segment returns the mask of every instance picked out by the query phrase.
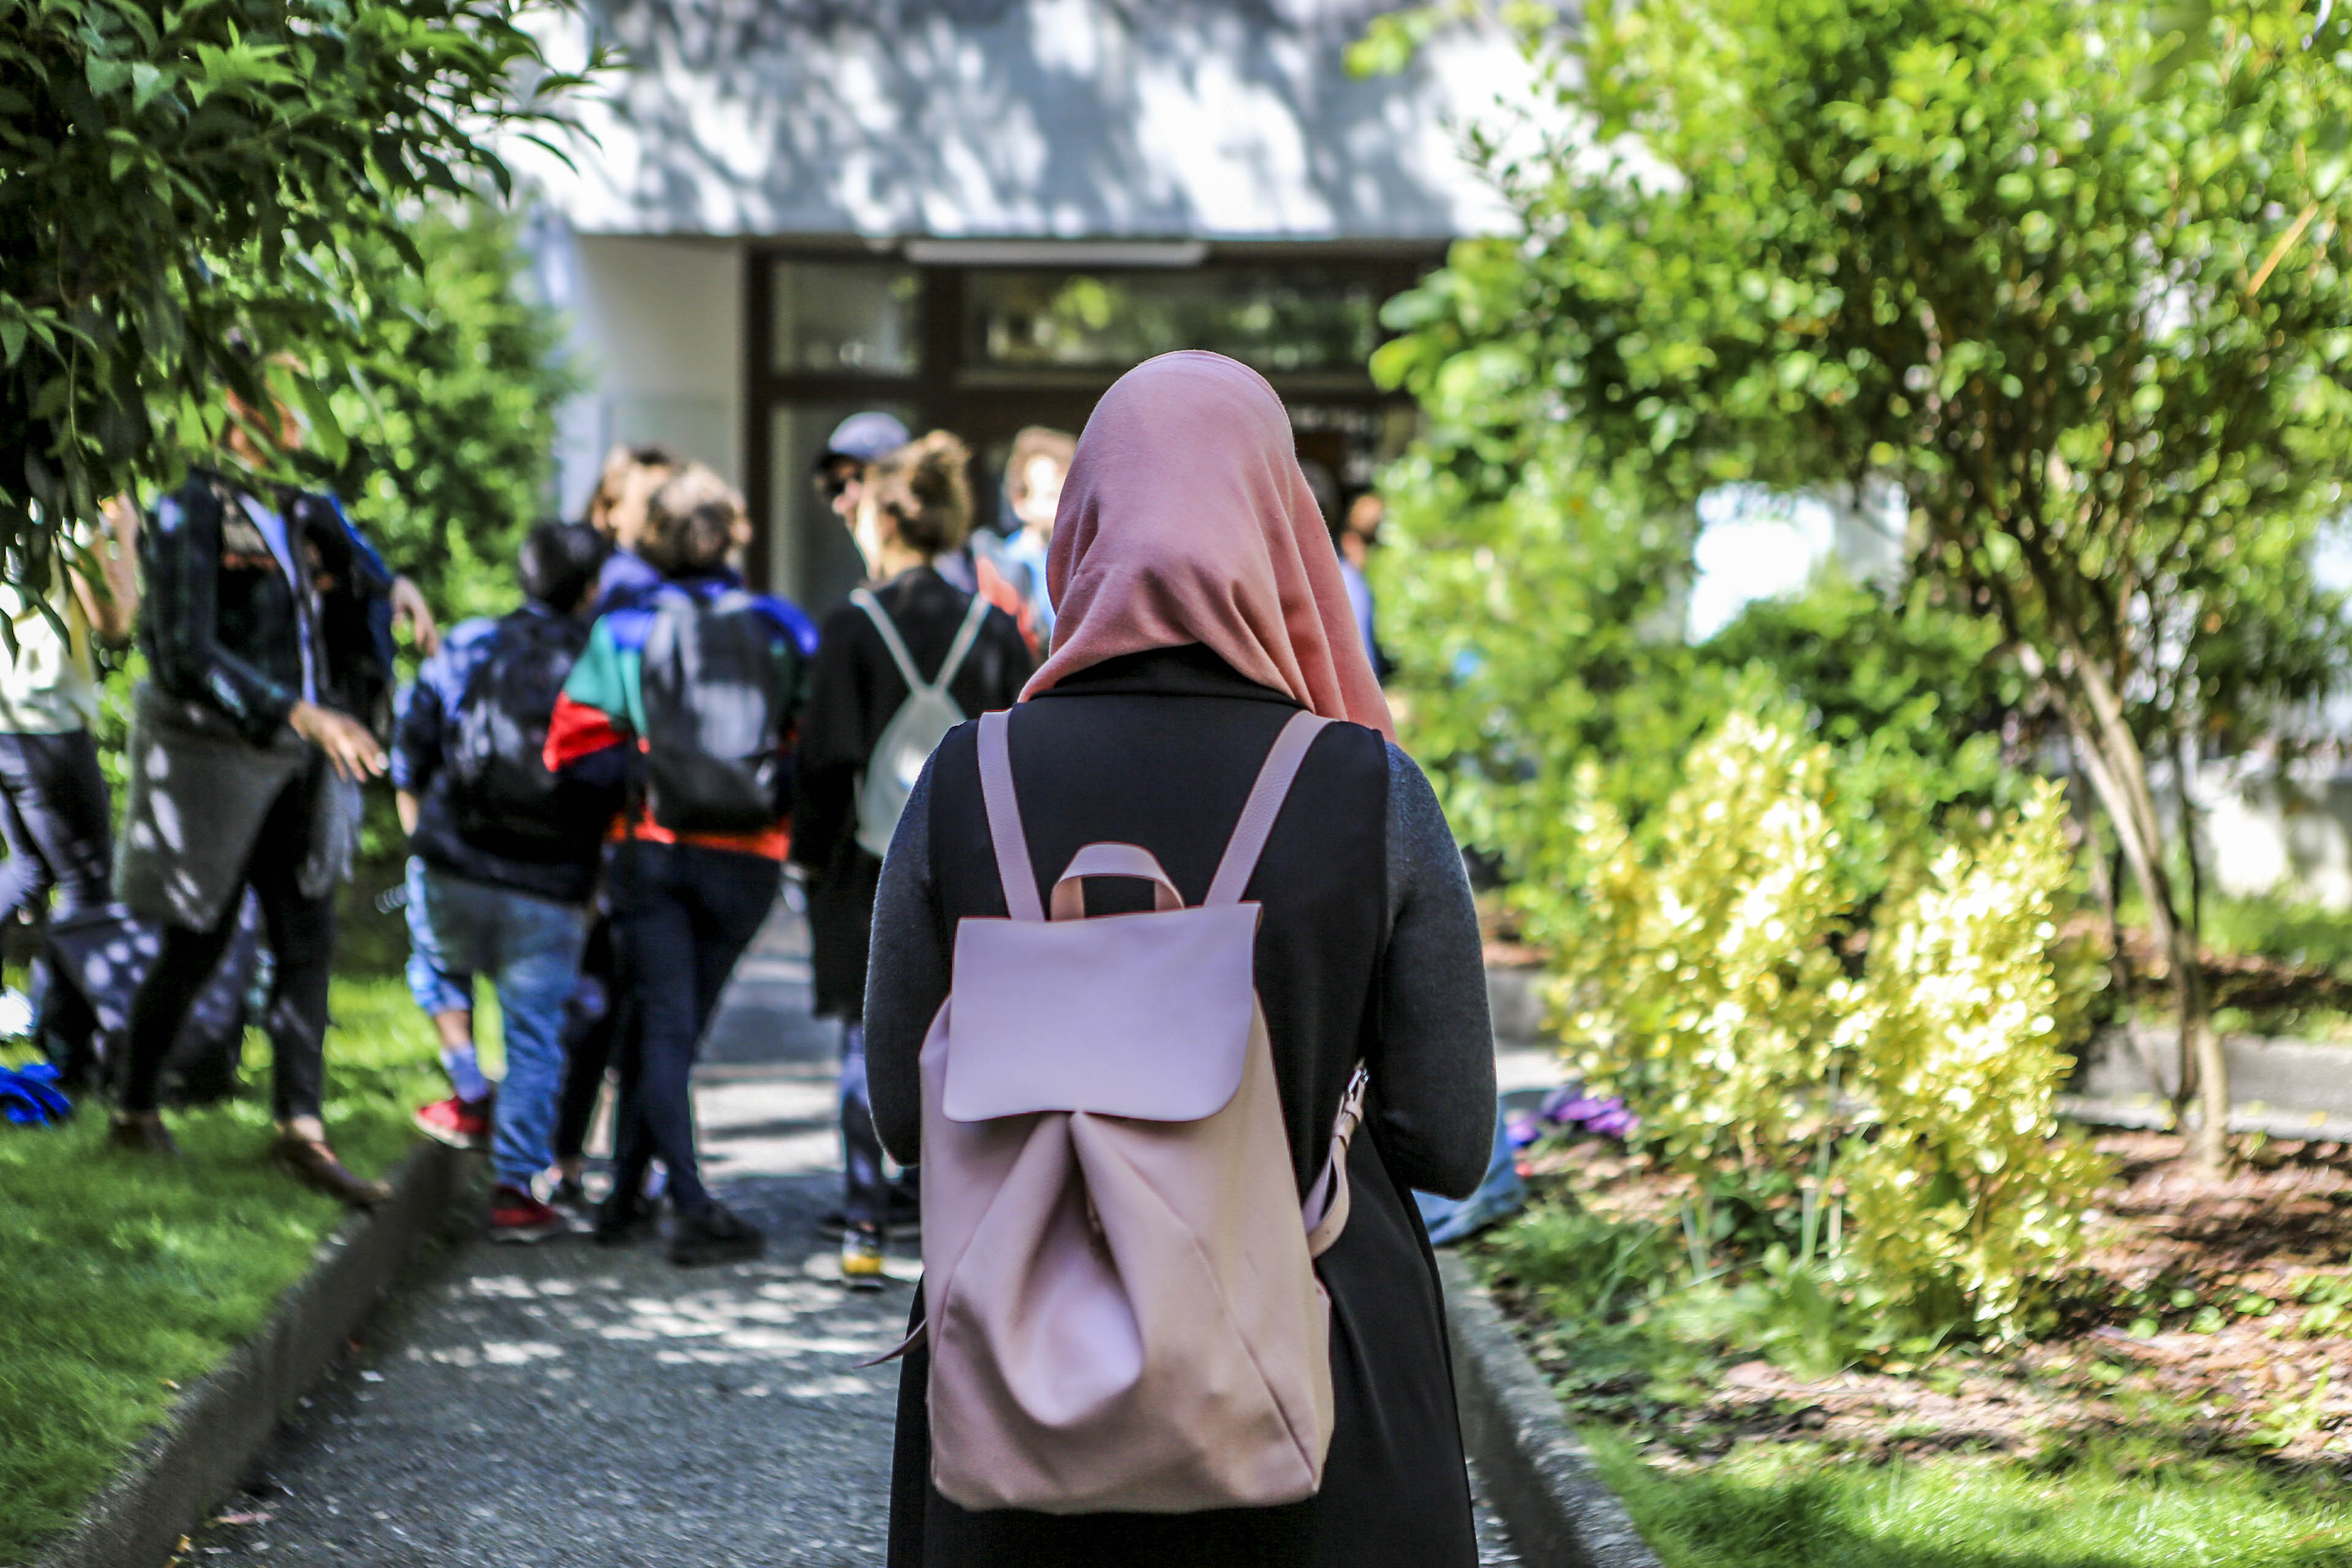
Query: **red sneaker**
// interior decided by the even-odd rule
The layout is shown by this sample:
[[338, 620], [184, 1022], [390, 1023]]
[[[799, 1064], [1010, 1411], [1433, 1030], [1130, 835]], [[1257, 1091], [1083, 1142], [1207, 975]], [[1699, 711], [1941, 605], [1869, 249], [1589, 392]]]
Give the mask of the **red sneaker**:
[[454, 1097], [423, 1106], [415, 1112], [414, 1121], [420, 1130], [441, 1142], [459, 1149], [475, 1150], [488, 1148], [491, 1134], [494, 1096], [486, 1096], [480, 1100], [469, 1102]]
[[533, 1243], [566, 1233], [572, 1227], [568, 1217], [527, 1193], [501, 1184], [491, 1194], [488, 1237], [493, 1243], [518, 1244]]

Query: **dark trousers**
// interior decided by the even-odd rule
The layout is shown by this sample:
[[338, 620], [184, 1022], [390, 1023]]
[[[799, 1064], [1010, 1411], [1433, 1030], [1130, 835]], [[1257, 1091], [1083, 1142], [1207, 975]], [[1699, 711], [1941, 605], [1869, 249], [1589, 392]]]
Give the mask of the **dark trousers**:
[[[273, 991], [262, 1023], [273, 1047], [273, 1112], [279, 1121], [321, 1114], [323, 1087], [323, 1044], [335, 928], [334, 893], [307, 899], [298, 886], [299, 870], [308, 853], [315, 780], [306, 777], [289, 784], [273, 804], [257, 834], [243, 878], [259, 903], [275, 966]], [[238, 899], [231, 898], [222, 920], [209, 931], [166, 927], [160, 954], [131, 1009], [121, 1094], [123, 1109], [139, 1113], [156, 1109], [161, 1073], [184, 1016], [236, 932]]]
[[564, 1036], [565, 1072], [552, 1141], [552, 1153], [559, 1162], [582, 1157], [598, 1099], [615, 1056], [615, 1041], [634, 1026], [634, 1006], [620, 980], [616, 948], [611, 919], [599, 916], [590, 927], [581, 963], [581, 983], [569, 1013]]
[[887, 1219], [891, 1186], [884, 1168], [884, 1151], [875, 1126], [867, 1079], [864, 1026], [861, 1021], [845, 1021], [838, 1091], [838, 1117], [843, 1143], [845, 1183], [843, 1215], [848, 1224], [883, 1226]]
[[[111, 819], [110, 796], [93, 737], [86, 730], [59, 733], [0, 732], [0, 831], [10, 855], [0, 868], [0, 921], [28, 907], [31, 921], [41, 923], [51, 890], [58, 895], [54, 919], [64, 921], [101, 910], [110, 900]], [[41, 1007], [37, 1035], [68, 1082], [87, 1081], [95, 1070], [96, 1017], [77, 985], [58, 983], [62, 968], [46, 941], [35, 963], [34, 987]]]
[[651, 1159], [658, 1154], [667, 1170], [673, 1203], [683, 1213], [708, 1202], [696, 1155], [689, 1077], [700, 1038], [735, 963], [764, 921], [780, 889], [781, 865], [762, 856], [700, 846], [629, 842], [617, 847], [612, 860], [611, 898], [626, 990], [635, 1003], [637, 1026], [622, 1075], [616, 1180], [620, 1192], [637, 1190]]
[[39, 905], [54, 888], [58, 895], [57, 915], [63, 919], [105, 905], [110, 897], [111, 837], [110, 796], [93, 737], [85, 730], [63, 733], [0, 733], [0, 837], [5, 837], [10, 858], [0, 868], [0, 918], [30, 903]]

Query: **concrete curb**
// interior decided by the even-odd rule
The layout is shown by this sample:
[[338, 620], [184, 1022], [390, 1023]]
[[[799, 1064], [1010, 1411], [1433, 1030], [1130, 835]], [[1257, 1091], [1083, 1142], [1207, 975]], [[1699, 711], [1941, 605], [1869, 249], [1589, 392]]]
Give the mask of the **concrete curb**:
[[386, 1294], [422, 1242], [437, 1231], [459, 1188], [462, 1155], [438, 1143], [422, 1141], [391, 1176], [392, 1200], [345, 1223], [320, 1247], [308, 1274], [287, 1289], [262, 1330], [232, 1351], [222, 1365], [187, 1391], [71, 1529], [37, 1551], [29, 1568], [152, 1568], [171, 1559], [178, 1543], [245, 1475], [298, 1398], [313, 1386]]
[[1550, 1388], [1518, 1343], [1485, 1289], [1459, 1258], [1441, 1251], [1436, 1258], [1444, 1287], [1460, 1417], [1466, 1449], [1521, 1558], [1531, 1568], [1660, 1568], [1660, 1561], [1638, 1534], [1620, 1500], [1601, 1479], [1582, 1443], [1566, 1423]]

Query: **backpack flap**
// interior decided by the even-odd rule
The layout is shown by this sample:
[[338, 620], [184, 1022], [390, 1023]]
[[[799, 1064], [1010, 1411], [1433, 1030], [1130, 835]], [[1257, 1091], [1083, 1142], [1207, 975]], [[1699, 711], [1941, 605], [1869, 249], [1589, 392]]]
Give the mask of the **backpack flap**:
[[1213, 1115], [1230, 1102], [1240, 1083], [1252, 1031], [1254, 950], [1259, 906], [1242, 904], [1051, 922], [972, 918], [959, 921], [954, 949], [953, 1001], [943, 1114], [965, 1123], [1041, 1111], [1080, 1111], [1143, 1121], [1185, 1122]]

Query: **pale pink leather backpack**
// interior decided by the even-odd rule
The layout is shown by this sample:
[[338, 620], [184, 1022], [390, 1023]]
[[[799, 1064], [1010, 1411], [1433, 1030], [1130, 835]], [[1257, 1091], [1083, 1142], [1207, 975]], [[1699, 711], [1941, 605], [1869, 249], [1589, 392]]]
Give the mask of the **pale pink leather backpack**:
[[[971, 1510], [1180, 1512], [1296, 1502], [1318, 1489], [1333, 1425], [1328, 1300], [1311, 1265], [1346, 1223], [1345, 1155], [1364, 1092], [1360, 1069], [1335, 1127], [1329, 1163], [1301, 1213], [1264, 1016], [1253, 984], [1257, 905], [1239, 901], [1321, 718], [1301, 713], [1284, 729], [1263, 766], [1202, 905], [1188, 909], [1155, 858], [1136, 845], [1092, 844], [1075, 856], [1041, 909], [1008, 763], [1006, 714], [982, 718], [978, 745], [985, 805], [1010, 917], [959, 921], [951, 989], [921, 1048], [924, 1255], [934, 1483], [945, 1497]], [[1087, 918], [1080, 878], [1135, 877], [1156, 884], [1154, 912]]]

